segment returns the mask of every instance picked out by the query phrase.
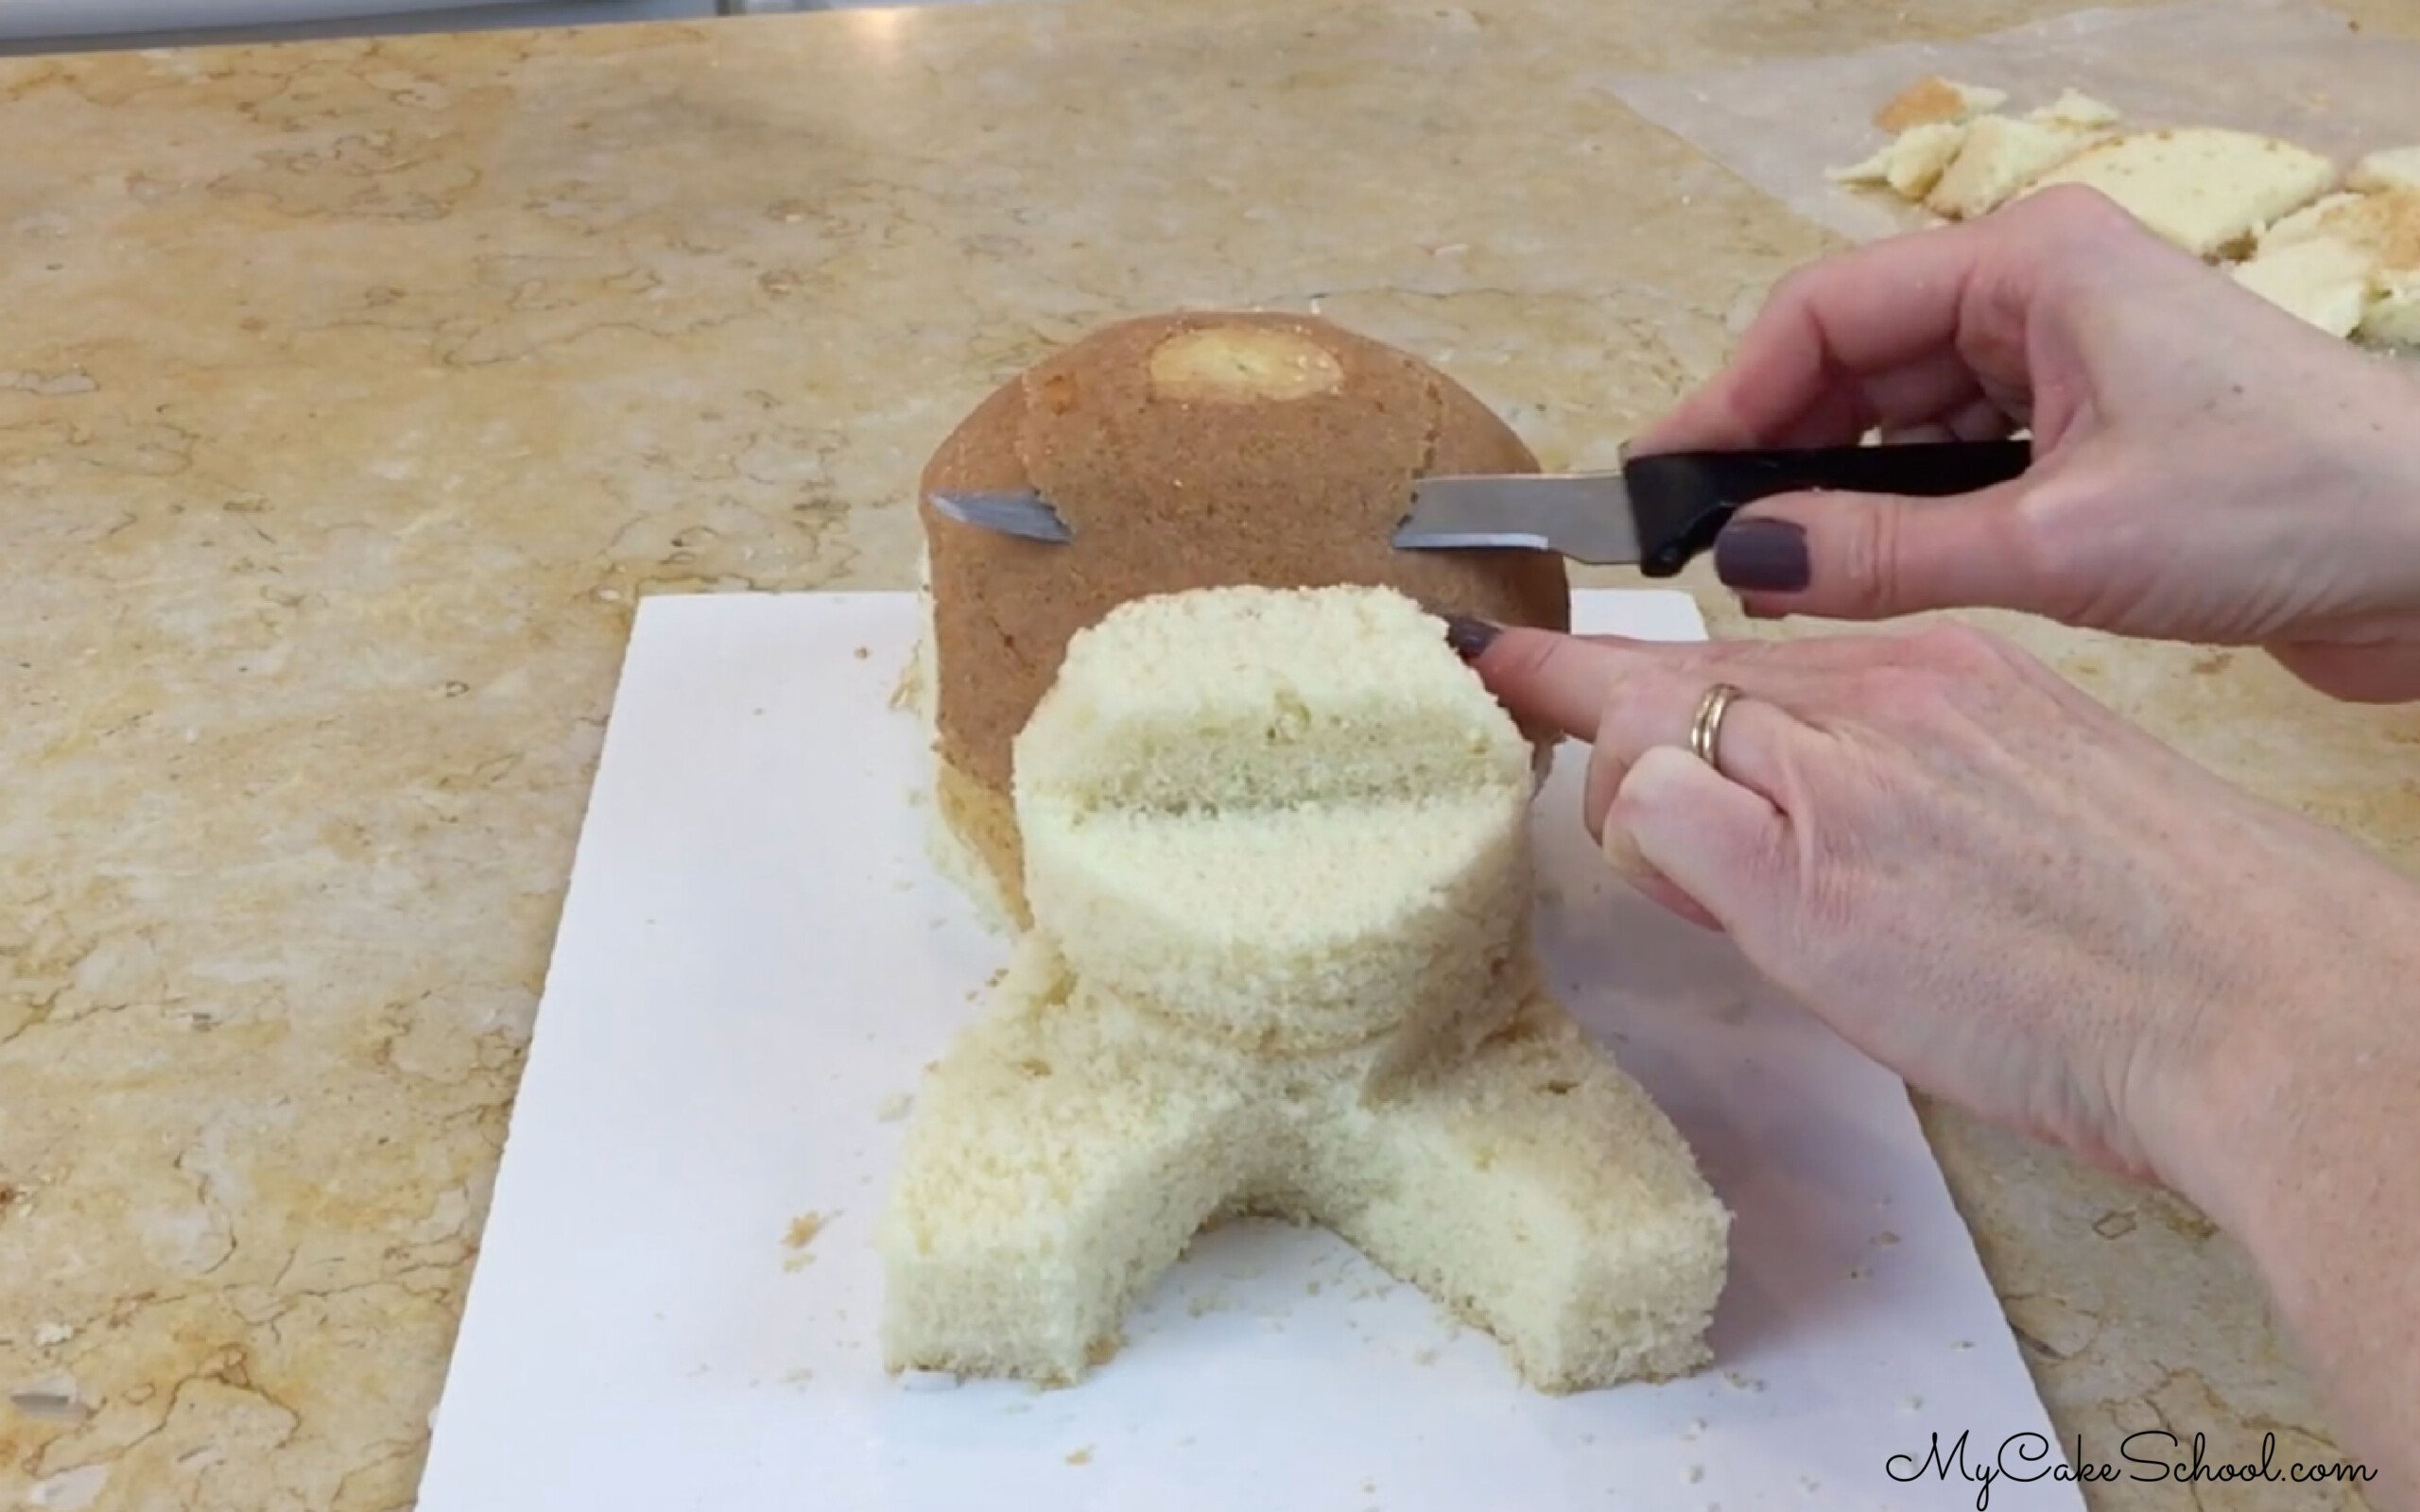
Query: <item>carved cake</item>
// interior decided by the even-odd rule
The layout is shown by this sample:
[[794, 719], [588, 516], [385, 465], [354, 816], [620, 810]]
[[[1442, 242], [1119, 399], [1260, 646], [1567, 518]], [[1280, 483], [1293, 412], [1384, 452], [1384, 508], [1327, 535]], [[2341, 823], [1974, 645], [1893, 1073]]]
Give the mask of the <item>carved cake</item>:
[[1500, 1340], [1527, 1381], [1553, 1392], [1685, 1372], [1705, 1361], [1704, 1332], [1724, 1280], [1728, 1216], [1666, 1116], [1543, 989], [1530, 945], [1531, 746], [1444, 642], [1443, 623], [1389, 589], [1228, 589], [1143, 597], [1077, 634], [1014, 745], [1014, 800], [1033, 924], [984, 1014], [927, 1074], [880, 1237], [886, 1275], [884, 1342], [889, 1366], [1068, 1383], [1115, 1349], [1126, 1311], [1202, 1227], [1237, 1212], [1272, 1213], [1326, 1226]]
[[[1296, 587], [1362, 584], [1395, 586], [1432, 610], [1556, 628], [1567, 627], [1567, 581], [1560, 558], [1526, 552], [1399, 553], [1389, 543], [1418, 476], [1536, 471], [1536, 460], [1512, 431], [1459, 385], [1418, 359], [1316, 318], [1289, 315], [1185, 314], [1113, 324], [1044, 361], [984, 400], [937, 451], [922, 478], [928, 631], [917, 680], [935, 730], [937, 807], [945, 838], [966, 852], [944, 862], [1016, 924], [1026, 920], [1019, 840], [1011, 802], [1012, 744], [1053, 679], [1070, 637], [1123, 603], [1149, 594], [1230, 585]], [[934, 492], [1037, 489], [1074, 531], [1071, 544], [1036, 544], [961, 524], [932, 510]]]

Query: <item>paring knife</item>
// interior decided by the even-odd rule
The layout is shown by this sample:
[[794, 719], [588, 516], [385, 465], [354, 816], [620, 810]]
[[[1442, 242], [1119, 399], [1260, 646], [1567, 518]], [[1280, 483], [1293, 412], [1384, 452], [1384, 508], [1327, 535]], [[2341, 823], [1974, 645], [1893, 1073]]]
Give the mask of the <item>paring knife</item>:
[[[1631, 458], [1616, 472], [1442, 476], [1414, 481], [1410, 507], [1392, 537], [1395, 547], [1412, 550], [1513, 549], [1549, 551], [1590, 565], [1634, 564], [1649, 577], [1670, 577], [1709, 546], [1738, 507], [1781, 492], [1845, 490], [1938, 498], [1965, 493], [2021, 476], [2031, 460], [2029, 441], [1938, 442], [1789, 450], [1672, 453]], [[935, 510], [960, 523], [1037, 541], [1067, 544], [1074, 533], [1046, 502], [1031, 490], [932, 495]]]

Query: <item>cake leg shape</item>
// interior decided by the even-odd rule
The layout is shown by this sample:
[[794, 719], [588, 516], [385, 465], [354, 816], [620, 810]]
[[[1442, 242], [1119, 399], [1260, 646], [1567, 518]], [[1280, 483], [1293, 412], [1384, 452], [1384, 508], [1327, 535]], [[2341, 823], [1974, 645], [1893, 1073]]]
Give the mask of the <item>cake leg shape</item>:
[[1389, 1099], [1343, 1108], [1328, 1139], [1314, 1142], [1316, 1216], [1385, 1268], [1500, 1340], [1523, 1378], [1541, 1390], [1566, 1392], [1687, 1373], [1706, 1363], [1705, 1331], [1722, 1283], [1729, 1215], [1700, 1177], [1679, 1134], [1642, 1091], [1549, 998], [1539, 996], [1471, 1057], [1397, 1089]]
[[1137, 1053], [1132, 1030], [1110, 1008], [1068, 1002], [1065, 984], [1029, 943], [988, 1018], [967, 1031], [925, 1081], [882, 1237], [887, 1273], [883, 1343], [887, 1366], [1069, 1383], [1115, 1351], [1126, 1312], [1236, 1191], [1250, 1183], [1256, 1151], [1246, 1099], [1192, 1084], [1179, 1058]]

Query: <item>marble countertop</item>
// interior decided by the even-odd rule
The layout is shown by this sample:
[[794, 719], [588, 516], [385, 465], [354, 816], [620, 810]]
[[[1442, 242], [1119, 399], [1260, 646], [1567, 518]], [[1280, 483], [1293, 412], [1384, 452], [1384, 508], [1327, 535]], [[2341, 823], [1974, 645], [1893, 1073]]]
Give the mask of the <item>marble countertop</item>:
[[[2, 62], [0, 71], [0, 1504], [364, 1511], [409, 1504], [498, 1156], [624, 635], [642, 593], [908, 585], [916, 538], [908, 498], [924, 455], [981, 392], [1053, 346], [1109, 318], [1182, 304], [1306, 307], [1436, 358], [1519, 424], [1551, 465], [1590, 465], [1716, 363], [1771, 280], [1830, 243], [1611, 97], [1606, 76], [1868, 45], [1884, 10], [1825, 0], [1443, 0], [1312, 8], [1283, 0], [1077, 2]], [[1927, 1122], [2058, 1423], [2100, 1445], [2143, 1426], [2324, 1453], [2323, 1421], [2236, 1250], [2184, 1207], [1928, 1108]], [[2017, 627], [2077, 679], [2232, 777], [2408, 856], [2420, 850], [2414, 715], [2330, 708], [2256, 659]], [[1890, 18], [1899, 35], [1979, 32], [2045, 13], [2035, 0], [1943, 0]], [[2100, 1508], [2185, 1507], [2182, 1486], [2093, 1487]], [[2284, 1488], [2204, 1487], [2201, 1507], [2285, 1506]], [[2420, 32], [2420, 15], [2374, 0], [2351, 8], [2375, 29]]]

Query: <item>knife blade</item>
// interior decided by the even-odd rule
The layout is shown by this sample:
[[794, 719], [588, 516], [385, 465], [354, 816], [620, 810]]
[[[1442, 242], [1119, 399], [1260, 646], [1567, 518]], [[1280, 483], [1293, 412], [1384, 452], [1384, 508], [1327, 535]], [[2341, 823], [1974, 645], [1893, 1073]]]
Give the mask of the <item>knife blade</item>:
[[[1410, 507], [1392, 535], [1393, 545], [1404, 550], [1547, 550], [1588, 565], [1635, 564], [1650, 577], [1671, 576], [1706, 549], [1738, 507], [1782, 492], [1850, 490], [1931, 498], [1966, 493], [2018, 477], [2031, 462], [2030, 442], [2019, 440], [1664, 454], [1630, 458], [1619, 472], [1428, 477], [1412, 483]], [[1046, 544], [1069, 544], [1076, 534], [1046, 500], [1029, 490], [930, 494], [935, 512], [965, 524]]]
[[959, 523], [1006, 535], [1053, 544], [1070, 543], [1074, 538], [1072, 529], [1040, 495], [1029, 490], [1000, 490], [964, 493], [936, 493], [928, 496], [936, 512]]
[[1588, 565], [1636, 564], [1648, 577], [1671, 576], [1707, 548], [1738, 507], [1782, 492], [1847, 490], [1934, 498], [1966, 493], [2018, 477], [2031, 462], [2030, 442], [2014, 440], [1652, 455], [1629, 459], [1618, 472], [1431, 477], [1414, 482], [1412, 504], [1394, 534], [1393, 544], [1407, 550], [1520, 549], [1551, 551]]

